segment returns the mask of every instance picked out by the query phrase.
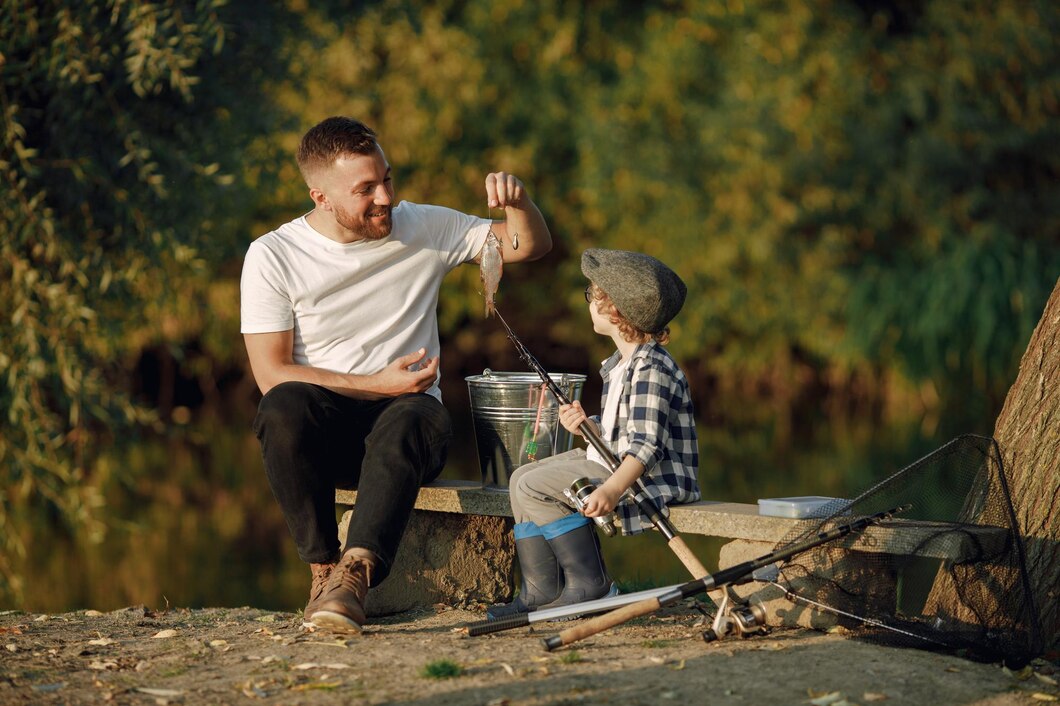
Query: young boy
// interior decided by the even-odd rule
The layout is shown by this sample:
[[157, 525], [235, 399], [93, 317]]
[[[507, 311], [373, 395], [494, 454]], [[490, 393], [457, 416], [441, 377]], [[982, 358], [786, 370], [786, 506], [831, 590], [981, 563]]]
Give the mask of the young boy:
[[[616, 511], [623, 534], [636, 534], [652, 526], [632, 502], [621, 502], [624, 491], [641, 478], [659, 507], [699, 500], [697, 439], [687, 379], [663, 346], [669, 339], [668, 324], [680, 310], [687, 290], [680, 278], [658, 259], [642, 254], [616, 250], [588, 249], [582, 256], [581, 269], [590, 282], [585, 292], [595, 332], [612, 338], [618, 350], [602, 364], [602, 416], [587, 418], [579, 402], [559, 407], [559, 420], [574, 435], [583, 421], [593, 425], [620, 463], [614, 474], [596, 448], [577, 449], [518, 468], [510, 480], [516, 551], [523, 579], [519, 594], [511, 604], [489, 607], [490, 619], [541, 609], [564, 606], [618, 594], [604, 564], [592, 519]], [[587, 497], [581, 514], [565, 500], [562, 490], [581, 477], [597, 482], [597, 488]]]

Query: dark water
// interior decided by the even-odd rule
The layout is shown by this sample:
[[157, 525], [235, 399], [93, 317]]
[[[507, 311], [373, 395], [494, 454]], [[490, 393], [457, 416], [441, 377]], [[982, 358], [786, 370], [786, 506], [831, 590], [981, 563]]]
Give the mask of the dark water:
[[[101, 542], [94, 541], [85, 533], [45, 524], [34, 529], [27, 559], [21, 565], [25, 599], [17, 607], [32, 611], [55, 612], [89, 608], [108, 610], [136, 604], [158, 607], [248, 606], [294, 611], [305, 603], [309, 571], [298, 559], [264, 477], [257, 443], [245, 422], [223, 424], [201, 420], [167, 440], [144, 441], [114, 452], [96, 478], [106, 499], [100, 513], [108, 528]], [[815, 420], [797, 435], [765, 425], [739, 430], [709, 426], [700, 429], [701, 485], [704, 499], [754, 503], [759, 498], [798, 495], [851, 496], [949, 440], [923, 435], [918, 423], [888, 424], [845, 418]], [[604, 539], [605, 555], [613, 575], [627, 590], [686, 581], [686, 572], [659, 535], [652, 533], [635, 537]], [[479, 471], [470, 419], [457, 414], [456, 440], [444, 478], [478, 479]], [[709, 569], [714, 569], [722, 540], [685, 536], [690, 547]]]

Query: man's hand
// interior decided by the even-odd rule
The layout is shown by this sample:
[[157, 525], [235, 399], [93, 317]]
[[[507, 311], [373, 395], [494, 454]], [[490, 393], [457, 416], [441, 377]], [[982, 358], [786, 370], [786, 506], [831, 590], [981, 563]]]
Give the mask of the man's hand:
[[490, 208], [505, 208], [509, 206], [520, 207], [525, 193], [525, 188], [522, 182], [514, 175], [502, 171], [488, 174], [485, 180], [485, 186], [487, 194], [487, 203]]
[[[548, 253], [552, 246], [551, 235], [542, 215], [530, 197], [522, 181], [514, 175], [501, 171], [488, 174], [485, 179], [487, 203], [490, 208], [504, 208], [506, 220], [494, 222], [492, 227], [503, 245], [502, 253], [504, 262], [509, 263], [536, 260]], [[475, 258], [475, 262], [481, 262], [480, 256]]]
[[570, 405], [560, 405], [559, 410], [559, 421], [567, 431], [575, 435], [584, 436], [578, 427], [583, 423], [593, 424], [586, 415], [579, 401], [575, 400]]
[[402, 394], [426, 392], [433, 384], [437, 375], [439, 361], [438, 357], [430, 358], [426, 357], [426, 349], [422, 348], [415, 352], [399, 357], [376, 374], [369, 376], [371, 392], [380, 397], [394, 397]]

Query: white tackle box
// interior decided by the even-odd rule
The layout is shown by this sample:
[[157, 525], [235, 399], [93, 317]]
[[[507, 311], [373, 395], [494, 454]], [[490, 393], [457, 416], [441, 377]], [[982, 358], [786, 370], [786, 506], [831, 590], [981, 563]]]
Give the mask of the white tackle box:
[[837, 498], [821, 496], [801, 496], [793, 497], [758, 499], [759, 515], [793, 518], [802, 518], [814, 516], [817, 510], [827, 504], [837, 500]]

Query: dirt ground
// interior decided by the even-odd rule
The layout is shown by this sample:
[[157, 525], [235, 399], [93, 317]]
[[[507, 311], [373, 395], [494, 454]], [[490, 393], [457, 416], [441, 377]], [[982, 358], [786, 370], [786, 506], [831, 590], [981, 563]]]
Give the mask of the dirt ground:
[[817, 706], [878, 703], [991, 705], [1037, 704], [1058, 701], [1057, 664], [1040, 660], [1018, 674], [1000, 667], [921, 651], [868, 645], [837, 634], [785, 629], [747, 639], [731, 638], [709, 644], [701, 640], [704, 617], [686, 604], [640, 619], [549, 654], [538, 638], [556, 633], [564, 624], [543, 623], [482, 637], [468, 637], [464, 625], [484, 618], [483, 611], [436, 607], [376, 620], [361, 635], [343, 636], [304, 628], [299, 615], [244, 608], [151, 611], [140, 606], [107, 613], [81, 611], [58, 615], [0, 612], [0, 703], [65, 704], [251, 704], [480, 704], [484, 706], [537, 706], [565, 704], [813, 704]]

